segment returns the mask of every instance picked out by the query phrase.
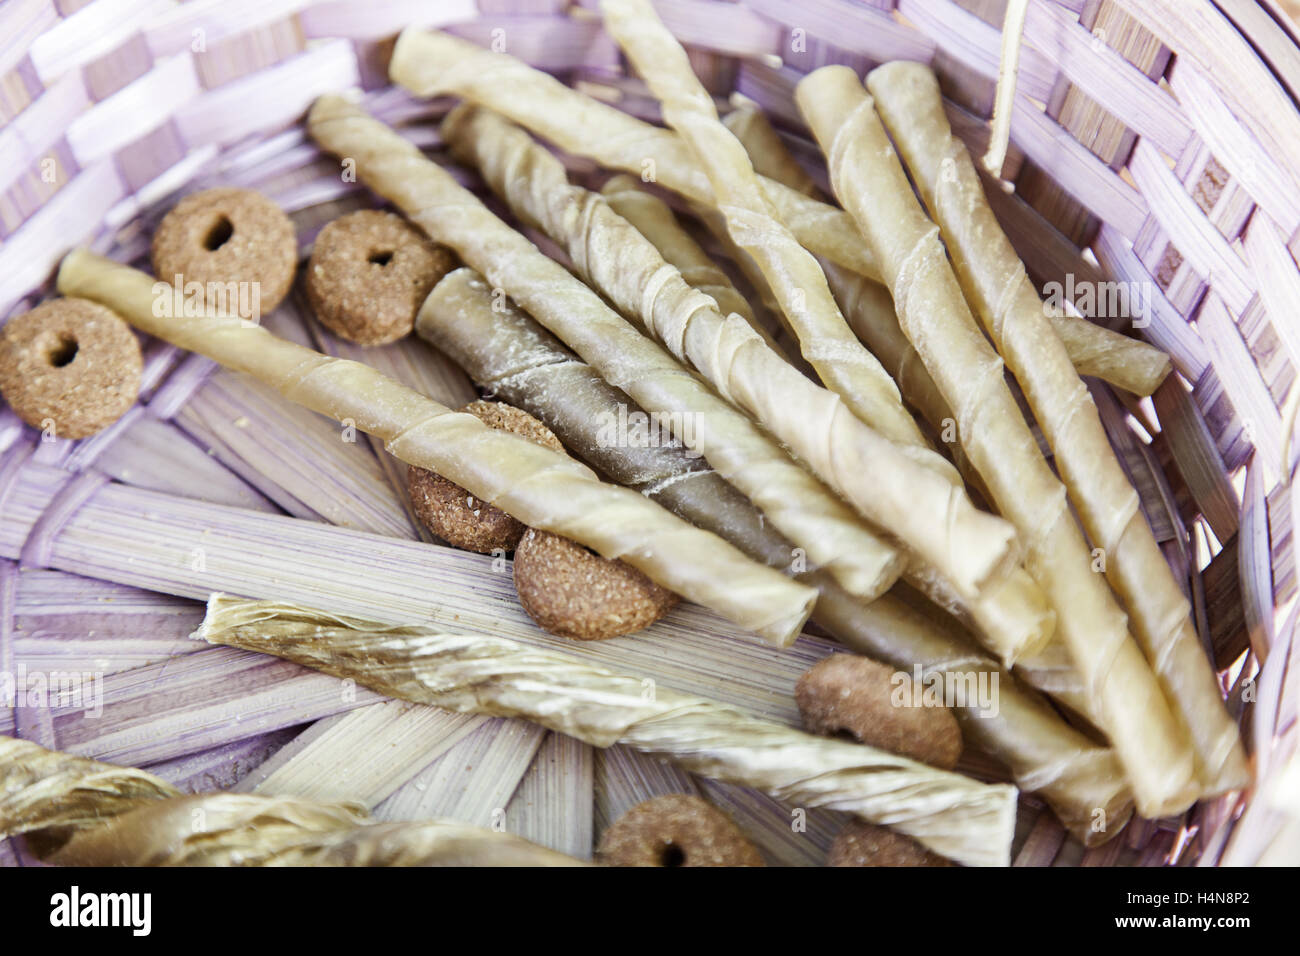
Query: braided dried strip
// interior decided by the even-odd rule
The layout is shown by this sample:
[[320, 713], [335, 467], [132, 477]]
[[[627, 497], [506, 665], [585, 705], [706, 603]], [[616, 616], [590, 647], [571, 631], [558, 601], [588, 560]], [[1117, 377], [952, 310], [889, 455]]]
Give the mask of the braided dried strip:
[[942, 232], [962, 290], [1020, 384], [1054, 454], [1056, 465], [1092, 542], [1105, 550], [1106, 575], [1127, 609], [1132, 632], [1161, 681], [1165, 695], [1186, 724], [1197, 756], [1201, 783], [1208, 793], [1243, 786], [1250, 779], [1237, 728], [1227, 713], [1217, 681], [1191, 621], [1189, 605], [1140, 510], [1138, 497], [1113, 451], [1092, 398], [1046, 316], [1043, 303], [988, 204], [969, 152], [952, 134], [935, 76], [925, 65], [897, 62], [874, 70], [867, 79], [879, 112]]
[[390, 696], [460, 712], [523, 718], [601, 748], [621, 743], [646, 753], [672, 758], [685, 769], [717, 779], [757, 788], [796, 806], [842, 809], [912, 836], [933, 850], [967, 865], [1006, 865], [1014, 826], [1016, 789], [1008, 785], [987, 785], [864, 746], [810, 735], [708, 700], [657, 687], [648, 696], [642, 678], [616, 674], [566, 654], [532, 648], [491, 636], [446, 634], [423, 626], [388, 626], [278, 602], [254, 602], [214, 594], [197, 636], [214, 643], [269, 653], [363, 685]]
[[1093, 703], [1087, 712], [1107, 735], [1129, 777], [1140, 813], [1151, 818], [1184, 810], [1196, 798], [1195, 763], [1187, 735], [1165, 701], [1158, 682], [1127, 628], [1125, 617], [1102, 577], [1092, 571], [1090, 553], [1065, 501], [1065, 490], [1046, 463], [1004, 380], [1002, 363], [971, 316], [937, 233], [913, 195], [870, 98], [851, 69], [828, 66], [808, 75], [796, 90], [796, 100], [828, 158], [832, 185], [882, 259], [901, 325], [955, 412], [963, 446], [988, 486], [1000, 511], [1015, 523], [1029, 551], [1027, 568], [1046, 592], [1057, 614], [1057, 629]]
[[[774, 567], [788, 566], [793, 545], [768, 524], [748, 500], [681, 447], [615, 445], [601, 440], [602, 421], [627, 398], [515, 306], [495, 307], [489, 287], [470, 269], [461, 269], [445, 277], [428, 296], [417, 321], [417, 332], [467, 371], [478, 383], [511, 404], [528, 410], [555, 432], [565, 445], [610, 479], [638, 489], [686, 519], [729, 540], [751, 556]], [[826, 574], [811, 570], [801, 579], [818, 587], [819, 597], [812, 618], [846, 646], [909, 672], [919, 664], [927, 674], [952, 674], [957, 681], [981, 681], [998, 689], [998, 713], [981, 710], [976, 694], [965, 695], [956, 710], [969, 740], [1007, 765], [1021, 789], [1037, 791], [1078, 838], [1090, 846], [1105, 841], [1120, 830], [1133, 809], [1123, 774], [1112, 751], [1099, 747], [1068, 725], [1035, 695], [963, 639], [951, 620], [916, 608], [891, 593], [867, 604], [852, 597]], [[1097, 809], [1104, 813], [1104, 826], [1098, 828]]]
[[[1052, 690], [1077, 709], [1085, 705], [1076, 682], [1068, 678], [1068, 661], [1046, 662], [1041, 655], [1026, 655], [1026, 651], [1043, 651], [1055, 625], [1055, 615], [1041, 590], [1024, 569], [1018, 567], [986, 591], [967, 601], [936, 571], [912, 561], [906, 574], [907, 580], [943, 609], [958, 617], [992, 650], [1021, 648], [1020, 653], [1003, 654], [1002, 661], [1007, 667], [1019, 659], [1023, 675], [1031, 684]], [[953, 424], [950, 409], [899, 326], [888, 291], [880, 285], [830, 263], [823, 263], [827, 279], [851, 327], [872, 349], [892, 373], [903, 395], [922, 404], [939, 436], [945, 436]], [[778, 180], [798, 166], [763, 113], [754, 111], [740, 126], [739, 137], [758, 168], [767, 167]], [[952, 434], [952, 454], [964, 476], [988, 498], [982, 481]], [[730, 240], [715, 215], [704, 212], [705, 221], [726, 246]], [[748, 273], [754, 266], [748, 254], [736, 248], [733, 253]], [[750, 277], [761, 288], [767, 288], [762, 275]]]
[[[898, 518], [880, 518], [879, 502], [937, 501], [947, 519], [918, 545], [914, 536], [906, 542], [954, 583], [962, 596], [974, 597], [1002, 565], [1011, 538], [1009, 525], [970, 506], [953, 468], [920, 440], [900, 448], [855, 417], [833, 392], [816, 385], [769, 348], [740, 316], [722, 317], [712, 300], [691, 287], [643, 235], [610, 208], [599, 195], [569, 184], [562, 163], [519, 128], [489, 111], [463, 106], [449, 116], [442, 129], [458, 158], [472, 162], [520, 218], [536, 223], [563, 247], [579, 272], [619, 308], [638, 317], [678, 357], [692, 364], [722, 395], [749, 413], [863, 514], [892, 531], [902, 526]], [[1045, 642], [1051, 630], [1030, 634], [1037, 644], [1029, 647], [1000, 643], [993, 650], [1009, 661]]]
[[[650, 174], [662, 185], [706, 207], [714, 203], [712, 187], [685, 144], [677, 136], [563, 85], [555, 78], [504, 53], [495, 53], [450, 35], [408, 28], [398, 39], [390, 66], [390, 79], [420, 96], [457, 95], [499, 112], [568, 152], [594, 159], [603, 165], [639, 175]], [[1152, 347], [1084, 320], [1063, 315], [1057, 325], [1081, 371], [1140, 395], [1149, 395], [1169, 368], [1168, 359]], [[878, 281], [880, 268], [845, 212], [771, 180], [759, 180], [779, 217], [809, 250], [845, 268]]]
[[589, 469], [570, 458], [503, 431], [491, 429], [472, 415], [458, 413], [360, 363], [333, 358], [276, 337], [262, 328], [217, 313], [161, 319], [154, 314], [153, 282], [148, 276], [80, 249], [67, 255], [57, 277], [60, 291], [101, 302], [141, 330], [257, 378], [291, 400], [380, 438], [394, 457], [444, 476], [525, 523], [573, 539], [607, 557], [624, 559], [656, 582], [781, 646], [793, 642], [812, 607], [813, 591], [753, 561], [717, 537], [694, 528], [631, 490], [602, 483]]
[[755, 260], [801, 344], [802, 352], [829, 390], [839, 394], [850, 410], [886, 437], [911, 447], [925, 443], [914, 420], [903, 407], [895, 384], [877, 360], [851, 332], [838, 309], [817, 261], [778, 216], [741, 143], [721, 122], [713, 101], [694, 73], [685, 50], [662, 22], [648, 0], [601, 0], [606, 30], [613, 36], [661, 104], [665, 122], [681, 136], [712, 185], [716, 209], [724, 216], [731, 239]]
[[[314, 105], [308, 121], [312, 135], [330, 151], [355, 159], [362, 182], [394, 203], [435, 240], [456, 250], [462, 259], [521, 304], [616, 386], [624, 390], [646, 410], [665, 415], [681, 438], [689, 438], [720, 473], [753, 499], [763, 512], [817, 564], [826, 567], [853, 592], [872, 597], [887, 589], [899, 575], [903, 562], [896, 549], [877, 537], [842, 500], [791, 459], [784, 449], [658, 345], [636, 329], [579, 280], [490, 212], [480, 201], [394, 131], [337, 97], [323, 97]], [[931, 534], [934, 522], [922, 523], [916, 534]]]
[[48, 750], [32, 743], [0, 736], [0, 837], [27, 834], [29, 845], [43, 862], [71, 866], [416, 866], [572, 866], [582, 862], [510, 835], [450, 821], [383, 823], [372, 821], [360, 806], [319, 802], [297, 798], [225, 793], [186, 795], [148, 773]]

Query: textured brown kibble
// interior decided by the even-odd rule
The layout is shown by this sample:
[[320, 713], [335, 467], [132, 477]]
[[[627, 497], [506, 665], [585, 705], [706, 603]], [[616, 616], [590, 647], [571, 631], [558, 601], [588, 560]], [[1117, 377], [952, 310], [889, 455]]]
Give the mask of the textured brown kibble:
[[[297, 242], [291, 220], [275, 202], [253, 190], [221, 186], [184, 197], [164, 217], [152, 239], [151, 255], [154, 272], [159, 280], [173, 285], [178, 275], [182, 284], [202, 283], [208, 307], [225, 309], [253, 322], [274, 309], [290, 290], [297, 265]], [[257, 298], [247, 291], [241, 296], [232, 293], [231, 283], [256, 284]]]
[[715, 867], [736, 866], [759, 867], [765, 865], [761, 854], [725, 813], [696, 796], [674, 794], [651, 799], [636, 805], [605, 831], [597, 849], [597, 858], [607, 865], [633, 867]]
[[9, 321], [0, 332], [0, 394], [24, 423], [50, 431], [55, 437], [77, 439], [97, 433], [118, 419], [135, 403], [141, 383], [142, 358], [138, 340], [126, 322], [108, 308], [82, 298], [55, 298]]
[[[894, 695], [896, 670], [865, 657], [849, 654], [835, 654], [823, 660], [802, 675], [796, 686], [796, 700], [806, 728], [813, 733], [828, 735], [846, 732], [862, 743], [944, 769], [951, 769], [960, 757], [962, 742], [959, 724], [946, 707], [895, 706]], [[921, 689], [905, 674], [912, 686], [908, 700], [916, 703], [922, 699]]]
[[948, 867], [954, 865], [948, 860], [930, 851], [909, 836], [856, 819], [847, 825], [835, 838], [828, 852], [827, 865], [833, 867]]
[[515, 550], [513, 573], [516, 592], [525, 611], [544, 631], [578, 640], [603, 640], [634, 633], [654, 623], [677, 603], [677, 597], [625, 562], [603, 558], [575, 541], [550, 533], [528, 528]]
[[395, 214], [373, 210], [365, 210], [348, 214], [327, 224], [316, 239], [305, 276], [307, 297], [318, 319], [335, 334], [358, 344], [371, 346], [394, 342], [412, 332], [418, 310], [435, 284], [457, 265], [455, 258], [447, 249], [433, 244], [416, 228]]
[[[408, 470], [408, 487], [415, 516], [433, 533], [455, 547], [486, 554], [499, 550], [509, 551], [515, 548], [526, 527], [501, 510], [477, 498], [460, 486], [428, 470], [410, 466]], [[557, 437], [537, 419], [520, 409], [501, 403], [474, 401], [460, 410], [472, 414], [491, 427], [512, 433], [555, 451], [565, 452]]]

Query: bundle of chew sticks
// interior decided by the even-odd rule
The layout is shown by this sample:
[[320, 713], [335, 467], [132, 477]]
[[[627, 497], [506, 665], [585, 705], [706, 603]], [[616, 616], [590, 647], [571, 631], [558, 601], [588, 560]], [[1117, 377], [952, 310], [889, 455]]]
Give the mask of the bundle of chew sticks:
[[[359, 180], [465, 263], [436, 287], [421, 312], [417, 329], [493, 394], [536, 415], [608, 482], [632, 488], [712, 535], [689, 535], [557, 454], [478, 426], [356, 364], [279, 349], [266, 331], [218, 314], [162, 320], [151, 315], [148, 278], [80, 251], [64, 260], [59, 291], [103, 302], [141, 329], [268, 381], [289, 398], [379, 435], [398, 458], [435, 471], [522, 520], [631, 563], [657, 582], [780, 645], [792, 642], [808, 616], [844, 646], [911, 672], [1000, 674], [997, 714], [955, 701], [966, 739], [1004, 764], [1021, 789], [1040, 795], [1079, 839], [1094, 845], [1115, 836], [1129, 816], [1164, 817], [1249, 783], [1248, 760], [1190, 616], [1190, 604], [1160, 550], [1081, 375], [1095, 376], [1137, 396], [1148, 395], [1169, 371], [1168, 359], [1150, 346], [1046, 306], [994, 216], [971, 158], [949, 127], [935, 75], [921, 63], [889, 62], [862, 79], [846, 67], [819, 68], [798, 85], [797, 104], [825, 155], [834, 198], [822, 195], [759, 112], [743, 107], [723, 118], [648, 0], [601, 0], [605, 26], [661, 106], [665, 128], [647, 124], [514, 59], [449, 35], [408, 28], [396, 42], [390, 77], [418, 96], [459, 98], [441, 137], [456, 162], [474, 168], [522, 228], [563, 252], [561, 265], [401, 136], [339, 95], [318, 99], [307, 124], [319, 147], [351, 162]], [[601, 413], [628, 402], [682, 426], [677, 438], [704, 457], [726, 495], [672, 471], [672, 460], [623, 454], [595, 433]], [[664, 199], [714, 233], [766, 307], [743, 298]], [[614, 174], [598, 193], [573, 184], [550, 147], [589, 159]], [[1049, 464], [1024, 407], [1050, 447]]]

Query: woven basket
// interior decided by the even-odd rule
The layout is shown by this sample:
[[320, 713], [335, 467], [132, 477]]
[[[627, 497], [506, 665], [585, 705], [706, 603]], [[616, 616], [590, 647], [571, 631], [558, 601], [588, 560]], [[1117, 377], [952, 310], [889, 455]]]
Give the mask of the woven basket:
[[[1293, 658], [1296, 587], [1292, 442], [1300, 361], [1300, 136], [1298, 31], [1280, 5], [1235, 0], [1032, 0], [1024, 30], [1006, 176], [1016, 191], [990, 197], [1035, 281], [1140, 281], [1153, 291], [1149, 322], [1139, 333], [1171, 355], [1177, 372], [1144, 403], [1103, 390], [1102, 414], [1171, 564], [1188, 585], [1198, 627], [1253, 756], [1258, 780], [1251, 793], [1201, 803], [1179, 820], [1133, 822], [1120, 838], [1085, 852], [1035, 799], [1023, 799], [1014, 859], [1021, 864], [1250, 864], [1297, 856], [1297, 710], [1300, 670]], [[59, 257], [81, 243], [124, 261], [143, 261], [153, 225], [179, 193], [222, 182], [260, 188], [293, 214], [304, 245], [338, 212], [372, 200], [346, 185], [304, 136], [300, 121], [316, 95], [361, 86], [369, 109], [429, 147], [443, 105], [422, 103], [387, 85], [386, 66], [395, 33], [411, 24], [442, 28], [484, 44], [506, 35], [510, 53], [654, 119], [654, 102], [626, 69], [588, 0], [256, 0], [9, 0], [0, 13], [0, 316], [15, 316], [46, 296]], [[63, 532], [110, 477], [119, 484], [406, 537], [414, 533], [399, 498], [321, 497], [328, 457], [301, 435], [246, 437], [220, 411], [231, 387], [210, 362], [151, 343], [141, 404], [110, 430], [83, 442], [43, 441], [0, 405], [0, 501], [32, 467], [58, 487], [36, 514], [9, 500], [0, 511], [0, 668], [43, 661], [56, 641], [64, 664], [107, 673], [103, 724], [0, 709], [0, 731], [90, 756], [162, 769], [189, 787], [236, 787], [253, 766], [281, 769], [340, 725], [342, 704], [298, 710], [291, 725], [256, 719], [261, 696], [306, 694], [303, 672], [280, 663], [209, 684], [181, 639], [198, 617], [197, 593], [160, 585], [150, 594], [142, 570], [107, 566], [73, 592]], [[780, 124], [789, 145], [825, 181], [819, 154], [792, 103], [800, 75], [831, 62], [863, 70], [888, 59], [931, 60], [949, 100], [955, 127], [977, 155], [984, 150], [1000, 59], [1002, 0], [659, 0], [661, 15], [687, 46], [702, 80], [722, 101], [734, 91], [756, 101]], [[546, 786], [546, 760], [566, 745], [554, 734], [530, 738], [487, 786], [477, 806], [513, 807]], [[586, 832], [610, 810], [598, 760], [585, 753], [586, 777], [561, 784]], [[173, 429], [192, 452], [182, 476], [138, 456], [141, 429]], [[510, 748], [512, 724], [491, 721], [445, 751], [452, 756]], [[448, 793], [466, 782], [414, 750], [409, 768], [371, 768], [405, 786], [426, 767]], [[473, 393], [457, 369], [436, 367], [427, 385], [452, 405]], [[272, 479], [266, 463], [305, 454], [302, 480]], [[212, 702], [203, 715], [165, 724], [166, 714], [201, 697]], [[276, 330], [311, 338], [293, 302]], [[777, 862], [816, 862], [816, 854], [764, 846]], [[375, 474], [401, 481], [390, 461], [378, 453]], [[760, 812], [730, 790], [732, 813]], [[13, 862], [17, 847], [0, 844], [0, 862]], [[363, 695], [349, 706], [386, 707]]]

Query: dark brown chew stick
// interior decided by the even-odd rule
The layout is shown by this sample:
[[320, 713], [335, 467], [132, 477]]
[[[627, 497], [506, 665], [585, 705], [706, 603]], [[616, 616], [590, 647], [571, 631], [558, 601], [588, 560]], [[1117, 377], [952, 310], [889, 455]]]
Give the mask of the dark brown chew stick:
[[599, 861], [613, 866], [644, 867], [765, 866], [762, 856], [728, 816], [699, 797], [676, 794], [651, 799], [636, 805], [605, 831], [596, 850]]
[[[945, 706], [923, 706], [923, 693], [910, 676], [863, 656], [835, 653], [801, 675], [796, 688], [796, 699], [806, 728], [813, 733], [829, 735], [846, 732], [861, 742], [944, 769], [952, 769], [961, 754], [962, 740], [957, 721]], [[909, 685], [900, 689], [900, 682]]]
[[57, 298], [9, 321], [0, 332], [0, 394], [22, 420], [57, 437], [75, 439], [93, 435], [118, 419], [137, 400], [143, 364], [138, 340], [126, 322], [109, 309], [84, 299]]
[[547, 632], [578, 640], [602, 640], [633, 633], [653, 624], [677, 603], [676, 595], [651, 581], [641, 572], [622, 561], [605, 559], [570, 539], [530, 528], [520, 541], [514, 556], [514, 583], [521, 604], [532, 619]]
[[305, 275], [306, 295], [319, 321], [337, 335], [363, 345], [379, 345], [395, 341], [411, 333], [418, 310], [434, 285], [457, 265], [453, 254], [432, 243], [416, 228], [395, 214], [372, 210], [351, 213], [327, 224], [317, 237]]
[[206, 305], [255, 322], [275, 308], [291, 288], [297, 264], [297, 243], [291, 221], [275, 202], [252, 190], [221, 186], [187, 196], [167, 213], [152, 238], [151, 255], [154, 273], [163, 283], [201, 284]]
[[852, 821], [835, 838], [828, 853], [827, 865], [834, 867], [946, 867], [954, 865], [950, 861], [933, 853], [908, 836], [861, 821]]
[[[434, 534], [456, 547], [481, 553], [491, 553], [497, 550], [509, 551], [515, 548], [525, 529], [517, 520], [499, 509], [470, 495], [465, 489], [428, 470], [410, 466], [408, 470], [408, 487], [414, 512], [420, 521]], [[508, 431], [555, 451], [565, 451], [560, 442], [541, 422], [518, 408], [500, 403], [475, 401], [459, 410], [472, 414], [493, 428]]]

